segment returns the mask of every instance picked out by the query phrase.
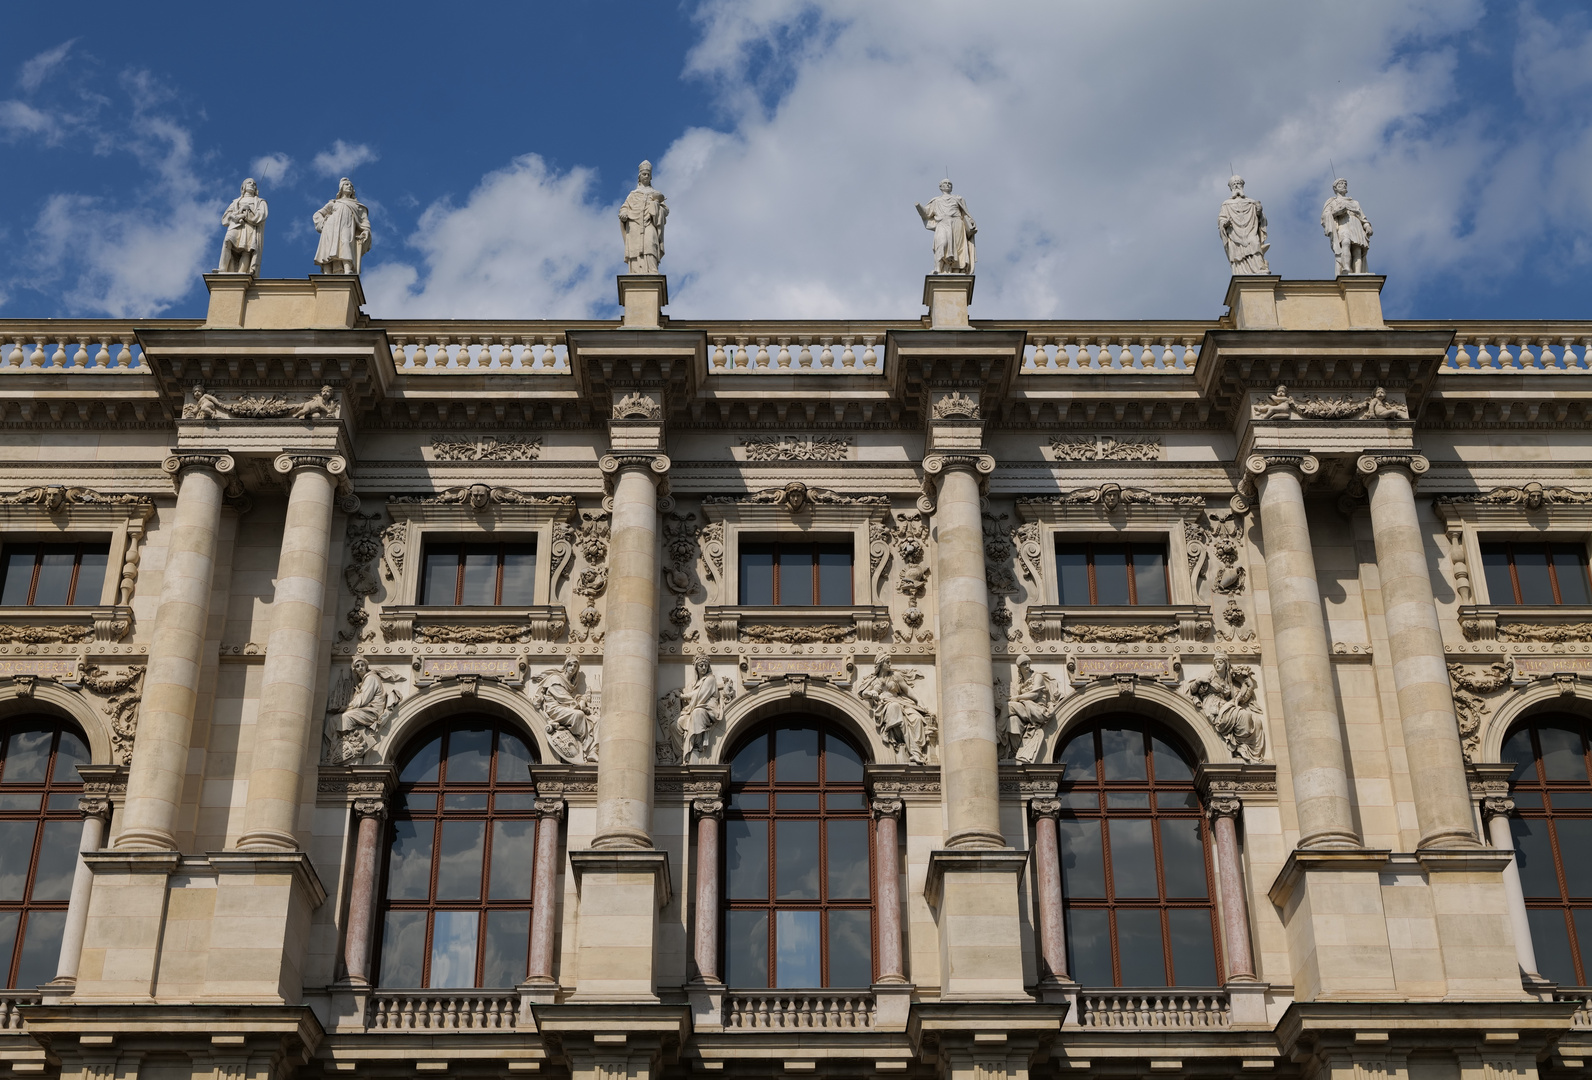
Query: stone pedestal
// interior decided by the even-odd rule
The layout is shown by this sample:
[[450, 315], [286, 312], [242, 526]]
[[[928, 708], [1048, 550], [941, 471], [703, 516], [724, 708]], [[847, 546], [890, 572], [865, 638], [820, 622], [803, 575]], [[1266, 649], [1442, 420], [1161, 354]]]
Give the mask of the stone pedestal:
[[621, 326], [626, 329], [659, 329], [662, 324], [662, 308], [668, 305], [667, 278], [662, 274], [628, 274], [617, 277], [619, 304], [622, 310]]
[[929, 308], [930, 329], [970, 329], [969, 309], [974, 289], [975, 275], [947, 274], [931, 274], [926, 276], [922, 303]]
[[925, 896], [936, 913], [940, 937], [941, 1001], [1033, 1001], [1025, 989], [1021, 945], [1025, 933], [1019, 913], [1019, 883], [1028, 861], [1026, 853], [1007, 850], [935, 850], [930, 857]]
[[1378, 275], [1354, 275], [1325, 280], [1284, 280], [1276, 275], [1236, 275], [1231, 278], [1225, 300], [1236, 330], [1317, 330], [1386, 329], [1379, 294], [1386, 277]]
[[1281, 911], [1287, 935], [1297, 1000], [1390, 999], [1399, 996], [1381, 893], [1381, 875], [1390, 854], [1387, 850], [1346, 849], [1329, 851], [1295, 850], [1270, 890], [1270, 899]]
[[[1497, 850], [1476, 847], [1466, 850], [1422, 850], [1414, 856], [1426, 873], [1445, 983], [1445, 997], [1464, 1000], [1524, 1000], [1532, 996], [1524, 990], [1515, 939], [1513, 915], [1504, 872], [1513, 866], [1512, 849]], [[1573, 857], [1586, 858], [1586, 852]]]
[[153, 1002], [167, 902], [168, 879], [177, 869], [181, 857], [175, 851], [88, 851], [81, 856], [94, 878], [77, 975], [74, 1001]]
[[657, 1003], [655, 976], [655, 945], [659, 911], [667, 904], [672, 893], [668, 854], [654, 849], [596, 848], [569, 852], [580, 898], [577, 961], [578, 974], [572, 1003], [599, 1003], [606, 1002]]
[[211, 273], [203, 276], [210, 294], [205, 329], [257, 329], [350, 328], [355, 325], [365, 300], [358, 275], [315, 275], [302, 279], [258, 279], [248, 274]]

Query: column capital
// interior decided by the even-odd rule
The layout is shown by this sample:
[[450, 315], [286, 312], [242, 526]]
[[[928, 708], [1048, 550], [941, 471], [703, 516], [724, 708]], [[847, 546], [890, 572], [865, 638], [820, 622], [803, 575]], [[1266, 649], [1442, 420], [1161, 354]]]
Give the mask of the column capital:
[[277, 456], [273, 461], [274, 472], [291, 479], [299, 471], [310, 469], [323, 470], [333, 478], [338, 498], [337, 503], [339, 509], [346, 513], [356, 513], [362, 505], [347, 474], [348, 462], [343, 455], [288, 451]]
[[78, 800], [78, 811], [85, 818], [97, 818], [104, 822], [108, 822], [112, 809], [112, 802], [108, 796], [96, 794], [86, 794]]
[[970, 452], [956, 453], [936, 452], [925, 457], [921, 465], [930, 476], [936, 476], [948, 470], [967, 469], [985, 477], [992, 473], [996, 466], [996, 460], [991, 454]]
[[886, 818], [898, 819], [904, 811], [904, 800], [898, 796], [893, 794], [877, 795], [870, 801], [870, 811], [873, 819]]
[[623, 471], [634, 470], [650, 473], [660, 484], [667, 484], [667, 475], [672, 466], [671, 459], [663, 452], [627, 450], [604, 454], [599, 461], [599, 467], [609, 484]]
[[1515, 804], [1513, 799], [1506, 796], [1490, 795], [1481, 800], [1481, 810], [1484, 821], [1490, 822], [1495, 817], [1507, 817], [1515, 811]]
[[538, 796], [535, 801], [535, 807], [540, 820], [563, 820], [567, 809], [567, 804], [563, 796]]
[[236, 460], [226, 451], [188, 451], [178, 450], [167, 456], [161, 463], [161, 468], [179, 488], [184, 474], [191, 469], [209, 469], [223, 476], [233, 473], [236, 469]]
[[1062, 809], [1062, 805], [1059, 799], [1054, 797], [1040, 797], [1029, 800], [1029, 815], [1032, 820], [1037, 821], [1043, 818], [1057, 819]]
[[1269, 471], [1288, 470], [1297, 472], [1303, 476], [1313, 476], [1320, 471], [1320, 460], [1312, 454], [1304, 453], [1272, 453], [1260, 452], [1249, 455], [1245, 460], [1244, 467], [1247, 477], [1259, 477]]
[[1395, 468], [1404, 470], [1413, 482], [1429, 471], [1431, 467], [1430, 461], [1424, 455], [1412, 453], [1405, 454], [1363, 454], [1356, 460], [1356, 472], [1360, 478], [1368, 479], [1382, 471]]
[[369, 818], [384, 819], [388, 813], [387, 800], [385, 796], [377, 795], [366, 795], [354, 799], [351, 805], [356, 816], [362, 819]]
[[1241, 799], [1235, 795], [1214, 795], [1207, 800], [1205, 809], [1208, 816], [1214, 823], [1217, 819], [1224, 818], [1236, 820], [1242, 814], [1243, 804]]
[[716, 820], [721, 820], [725, 810], [725, 802], [720, 798], [715, 796], [695, 797], [691, 802], [692, 817], [696, 819], [710, 818]]

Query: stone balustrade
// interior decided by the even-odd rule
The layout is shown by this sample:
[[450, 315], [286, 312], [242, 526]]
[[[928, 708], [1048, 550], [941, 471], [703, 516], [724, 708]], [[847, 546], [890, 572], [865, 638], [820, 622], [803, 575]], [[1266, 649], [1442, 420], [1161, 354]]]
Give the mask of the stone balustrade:
[[1572, 1017], [1571, 1024], [1573, 1028], [1587, 1029], [1592, 1027], [1592, 990], [1578, 989], [1579, 990], [1559, 991], [1555, 992], [1554, 997], [1555, 1002], [1572, 1002], [1577, 1003], [1578, 1007]]
[[1147, 323], [1125, 326], [1121, 324], [1017, 325], [1001, 328], [1027, 330], [1022, 373], [1026, 375], [1095, 373], [1121, 371], [1189, 374], [1194, 370], [1206, 331], [1217, 327], [1210, 323]]
[[376, 991], [369, 1002], [366, 1027], [372, 1031], [502, 1031], [516, 1028], [520, 1005], [518, 993], [487, 990], [405, 990], [401, 991]]
[[[0, 372], [61, 371], [130, 371], [148, 373], [142, 350], [135, 337], [135, 330], [148, 326], [172, 326], [176, 323], [135, 320], [51, 320], [49, 324], [4, 320], [0, 322]], [[197, 326], [197, 321], [185, 320], [181, 324]]]
[[839, 1029], [865, 1029], [874, 1027], [875, 1003], [872, 993], [836, 991], [781, 992], [777, 991], [733, 992], [726, 994], [724, 1005], [724, 1026], [726, 1030]]
[[1217, 990], [1190, 992], [1168, 991], [1105, 990], [1080, 993], [1078, 1001], [1078, 1024], [1086, 1028], [1132, 1028], [1218, 1029], [1231, 1027], [1230, 1001], [1227, 994]]
[[1592, 328], [1585, 322], [1541, 322], [1519, 323], [1488, 321], [1455, 322], [1388, 320], [1388, 328], [1402, 331], [1457, 330], [1442, 372], [1454, 373], [1587, 371], [1592, 365]]
[[41, 994], [35, 991], [0, 990], [0, 1032], [22, 1032], [25, 1027], [21, 1007], [39, 1004], [41, 1000]]

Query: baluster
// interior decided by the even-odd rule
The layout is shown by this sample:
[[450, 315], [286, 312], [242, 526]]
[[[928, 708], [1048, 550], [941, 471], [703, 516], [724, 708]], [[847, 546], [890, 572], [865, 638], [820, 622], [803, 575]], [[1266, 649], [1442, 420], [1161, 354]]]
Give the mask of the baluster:
[[92, 360], [92, 366], [99, 368], [107, 368], [111, 366], [111, 356], [108, 347], [109, 339], [102, 337], [98, 343], [99, 347]]
[[1524, 369], [1536, 369], [1539, 365], [1538, 359], [1533, 352], [1533, 345], [1539, 344], [1528, 337], [1521, 337], [1517, 351], [1517, 366]]
[[1032, 356], [1027, 361], [1025, 366], [1035, 370], [1045, 367], [1048, 360], [1048, 355], [1045, 349], [1046, 337], [1030, 335], [1030, 342], [1033, 348]]
[[1134, 369], [1139, 370], [1146, 370], [1155, 368], [1155, 356], [1151, 340], [1144, 337], [1141, 341], [1140, 351], [1134, 362]]
[[848, 370], [853, 369], [856, 362], [856, 358], [852, 348], [855, 338], [847, 337], [841, 339], [844, 349], [841, 359], [842, 367]]
[[[783, 371], [791, 369], [792, 364], [792, 359], [790, 351], [788, 347], [790, 342], [789, 338], [778, 338], [779, 350], [777, 359], [779, 368]], [[800, 351], [798, 346], [798, 357]]]
[[877, 337], [868, 336], [863, 338], [866, 349], [863, 358], [863, 367], [868, 370], [878, 372], [879, 361], [874, 348]]
[[1198, 351], [1197, 344], [1203, 340], [1199, 337], [1191, 336], [1183, 338], [1184, 352], [1181, 367], [1188, 371], [1194, 371], [1198, 358]]
[[770, 359], [768, 351], [766, 347], [769, 339], [765, 338], [757, 338], [758, 349], [755, 355], [755, 366], [757, 370], [766, 371], [770, 365]]
[[412, 998], [404, 997], [401, 1001], [399, 1023], [400, 1028], [410, 1029], [415, 1026], [415, 1003]]
[[66, 350], [66, 343], [64, 339], [57, 339], [55, 351], [51, 356], [50, 361], [51, 365], [56, 368], [61, 368], [66, 366], [68, 361]]
[[1456, 338], [1454, 365], [1455, 369], [1468, 369], [1472, 367], [1473, 359], [1471, 355], [1467, 350], [1467, 340], [1463, 338]]
[[714, 371], [722, 371], [726, 363], [726, 355], [723, 347], [724, 343], [724, 338], [716, 338], [713, 340], [714, 348], [710, 361], [710, 369]]
[[831, 336], [819, 339], [822, 349], [819, 361], [820, 366], [827, 371], [833, 371], [836, 366], [832, 346], [834, 340]]
[[1162, 339], [1161, 353], [1158, 365], [1159, 369], [1170, 370], [1175, 368], [1177, 361], [1177, 355], [1173, 347], [1173, 338], [1167, 337]]
[[24, 365], [26, 361], [21, 341], [13, 342], [11, 351], [5, 356], [5, 366], [10, 367], [20, 367]]
[[768, 1010], [769, 1002], [767, 998], [757, 998], [757, 1008], [756, 1021], [753, 1027], [764, 1028], [773, 1026], [769, 1021]]
[[72, 355], [70, 363], [72, 367], [80, 369], [87, 367], [89, 362], [89, 355], [87, 349], [87, 338], [79, 338], [77, 351]]

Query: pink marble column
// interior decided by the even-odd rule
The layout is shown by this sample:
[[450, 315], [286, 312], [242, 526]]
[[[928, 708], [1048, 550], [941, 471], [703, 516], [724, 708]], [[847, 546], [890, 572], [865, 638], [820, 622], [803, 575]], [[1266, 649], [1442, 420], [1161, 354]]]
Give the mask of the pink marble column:
[[1231, 797], [1211, 797], [1207, 808], [1213, 825], [1218, 859], [1218, 883], [1221, 899], [1224, 950], [1228, 961], [1228, 976], [1230, 980], [1254, 980], [1256, 976], [1251, 947], [1246, 894], [1236, 835], [1236, 820], [1242, 809], [1241, 800]]
[[1037, 798], [1030, 801], [1030, 812], [1034, 820], [1035, 831], [1034, 844], [1038, 899], [1039, 930], [1041, 954], [1047, 972], [1041, 978], [1058, 981], [1070, 981], [1067, 967], [1057, 818], [1061, 808], [1060, 800], [1053, 798]]
[[371, 960], [372, 926], [375, 909], [375, 887], [381, 824], [386, 815], [386, 799], [377, 797], [355, 799], [353, 809], [359, 820], [353, 879], [351, 890], [344, 959], [349, 981], [356, 984], [368, 984]]
[[898, 843], [898, 822], [905, 805], [899, 797], [883, 796], [872, 799], [871, 808], [875, 823], [875, 867], [877, 884], [878, 956], [878, 983], [906, 983], [903, 965]]
[[720, 840], [724, 803], [720, 797], [703, 797], [692, 800], [692, 812], [697, 821], [696, 908], [694, 935], [694, 953], [698, 980], [708, 983], [717, 983], [723, 980], [719, 969], [718, 938], [720, 884]]
[[562, 797], [538, 798], [536, 805], [540, 816], [537, 824], [533, 892], [530, 957], [527, 981], [549, 986], [554, 984], [554, 947], [557, 911], [556, 888], [558, 875], [560, 823], [564, 816], [566, 804]]

